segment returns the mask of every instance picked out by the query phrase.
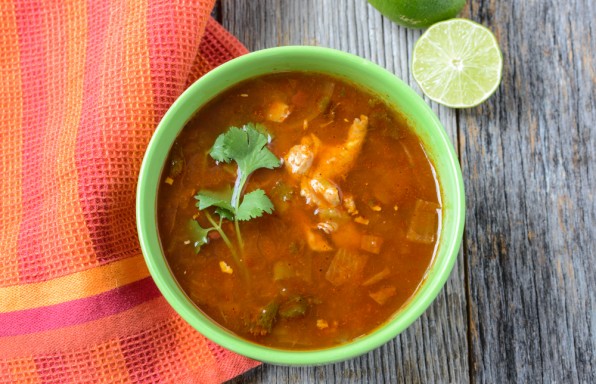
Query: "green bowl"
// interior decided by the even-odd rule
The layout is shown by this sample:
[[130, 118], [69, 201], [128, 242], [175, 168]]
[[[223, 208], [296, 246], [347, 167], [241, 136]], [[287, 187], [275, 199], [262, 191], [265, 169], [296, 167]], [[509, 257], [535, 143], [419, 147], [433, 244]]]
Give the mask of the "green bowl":
[[[137, 225], [141, 247], [150, 272], [158, 287], [169, 303], [188, 323], [205, 336], [225, 348], [260, 361], [284, 365], [319, 365], [348, 359], [365, 353], [389, 341], [405, 329], [424, 312], [441, 290], [447, 279], [457, 258], [463, 231], [465, 203], [462, 177], [455, 152], [438, 118], [421, 98], [407, 85], [388, 71], [360, 57], [328, 48], [300, 46], [291, 46], [262, 50], [242, 56], [226, 63], [208, 73], [194, 83], [177, 99], [164, 116], [150, 141], [140, 171], [136, 203]], [[434, 260], [427, 273], [426, 278], [412, 298], [386, 323], [367, 335], [342, 345], [325, 349], [292, 351], [261, 346], [237, 336], [214, 322], [197, 308], [178, 285], [165, 259], [159, 239], [156, 218], [157, 189], [167, 155], [176, 137], [198, 109], [222, 91], [241, 81], [264, 74], [295, 70], [320, 72], [343, 78], [382, 97], [405, 116], [423, 142], [424, 148], [434, 165], [439, 180], [443, 208], [439, 240]]]

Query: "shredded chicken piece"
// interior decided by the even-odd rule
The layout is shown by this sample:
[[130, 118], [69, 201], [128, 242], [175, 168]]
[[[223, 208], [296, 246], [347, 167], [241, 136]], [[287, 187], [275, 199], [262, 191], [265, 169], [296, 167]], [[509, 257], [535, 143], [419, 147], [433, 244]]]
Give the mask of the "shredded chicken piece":
[[329, 204], [333, 207], [339, 206], [340, 202], [339, 190], [338, 187], [328, 180], [324, 179], [313, 178], [310, 182], [310, 186], [315, 193], [320, 196]]
[[309, 170], [313, 162], [314, 158], [314, 153], [308, 146], [304, 145], [297, 145], [292, 147], [286, 156], [284, 164], [287, 168], [291, 174], [300, 175], [306, 174]]
[[337, 146], [325, 147], [321, 149], [321, 153], [319, 157], [317, 166], [314, 170], [315, 174], [322, 178], [332, 179], [343, 176], [348, 173], [353, 166], [355, 161], [359, 154], [368, 130], [368, 117], [362, 114], [359, 118], [355, 118], [348, 131], [348, 136], [345, 142]]
[[[329, 235], [335, 234], [340, 226], [349, 226], [348, 214], [354, 216], [358, 214], [353, 197], [348, 194], [342, 203], [342, 197], [335, 181], [340, 177], [345, 177], [353, 166], [359, 154], [366, 136], [368, 127], [368, 117], [362, 114], [359, 118], [355, 118], [348, 130], [347, 139], [340, 145], [324, 146], [314, 133], [303, 137], [300, 143], [290, 148], [284, 159], [284, 167], [290, 175], [300, 179], [300, 194], [304, 197], [307, 204], [317, 207], [317, 211], [324, 211], [328, 217], [321, 217], [322, 221], [317, 224], [318, 231], [306, 226], [306, 239], [311, 250], [318, 252], [325, 252], [333, 250], [332, 246], [319, 230]], [[359, 232], [353, 228], [349, 233], [356, 233], [355, 241], [360, 242]], [[354, 220], [362, 224], [365, 219], [359, 217]]]
[[292, 147], [284, 158], [284, 165], [286, 166], [286, 170], [293, 176], [305, 176], [311, 169], [313, 162], [321, 144], [320, 140], [313, 134], [302, 138], [301, 143]]
[[362, 114], [359, 118], [355, 118], [349, 129], [347, 138], [341, 145], [331, 146], [324, 146], [314, 134], [304, 137], [299, 145], [292, 147], [285, 158], [285, 163], [290, 174], [297, 176], [302, 176], [301, 187], [301, 194], [306, 200], [307, 204], [315, 205], [320, 208], [340, 206], [341, 202], [339, 191], [333, 180], [346, 175], [353, 166], [360, 151], [367, 133], [368, 125], [368, 117]]

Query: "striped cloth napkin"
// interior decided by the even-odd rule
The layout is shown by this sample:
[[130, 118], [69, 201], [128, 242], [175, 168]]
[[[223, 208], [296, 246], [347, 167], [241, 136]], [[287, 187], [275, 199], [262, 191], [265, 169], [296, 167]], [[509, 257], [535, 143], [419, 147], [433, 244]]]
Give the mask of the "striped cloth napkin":
[[209, 16], [214, 0], [114, 0], [110, 1], [0, 0], [0, 383], [141, 382], [208, 383], [223, 382], [259, 364], [214, 345], [184, 322], [168, 305], [152, 281], [141, 255], [135, 224], [135, 192], [137, 176], [145, 149], [159, 120], [176, 97], [198, 77], [227, 60], [247, 52], [244, 47]]

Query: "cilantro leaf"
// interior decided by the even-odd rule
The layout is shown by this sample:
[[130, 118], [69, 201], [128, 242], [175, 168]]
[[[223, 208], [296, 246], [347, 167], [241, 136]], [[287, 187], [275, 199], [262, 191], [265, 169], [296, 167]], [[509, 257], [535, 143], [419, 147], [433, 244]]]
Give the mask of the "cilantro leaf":
[[225, 138], [225, 134], [220, 134], [217, 138], [209, 152], [212, 158], [217, 161], [229, 163], [233, 159], [227, 154], [227, 150], [224, 143]]
[[245, 221], [262, 216], [264, 212], [271, 214], [274, 208], [272, 203], [263, 190], [258, 189], [246, 194], [245, 193], [243, 200], [236, 213], [236, 217], [238, 220]]
[[218, 207], [233, 213], [234, 209], [231, 204], [232, 190], [228, 184], [224, 189], [220, 191], [202, 190], [197, 193], [194, 198], [198, 200], [197, 207], [201, 210], [208, 208], [212, 206]]
[[228, 220], [233, 221], [235, 216], [233, 212], [229, 210], [219, 207], [215, 209], [215, 211], [220, 217]]
[[211, 157], [218, 161], [229, 162], [231, 158], [238, 164], [239, 172], [244, 175], [248, 175], [258, 169], [263, 168], [271, 169], [281, 166], [280, 160], [265, 146], [268, 144], [268, 137], [259, 131], [264, 131], [263, 125], [256, 125], [252, 123], [247, 123], [242, 129], [235, 127], [231, 127], [228, 131], [217, 138], [210, 152]]
[[235, 233], [240, 250], [243, 251], [243, 240], [240, 232], [239, 221], [245, 221], [261, 216], [265, 213], [272, 213], [274, 206], [263, 190], [258, 189], [244, 195], [245, 186], [250, 175], [255, 171], [262, 168], [272, 169], [281, 166], [281, 161], [266, 147], [270, 140], [270, 136], [263, 125], [248, 123], [241, 128], [231, 127], [224, 133], [218, 136], [209, 152], [210, 156], [218, 162], [229, 163], [233, 160], [238, 166], [233, 190], [229, 185], [224, 189], [219, 191], [201, 190], [194, 197], [199, 201], [196, 205], [200, 211], [215, 206], [215, 211], [219, 216], [219, 222], [213, 219], [207, 210], [204, 215], [213, 227], [206, 230], [195, 222], [191, 226], [199, 240], [195, 240], [195, 247], [199, 252], [200, 246], [208, 242], [207, 233], [212, 230], [217, 231], [230, 250], [237, 264], [244, 270], [241, 259], [237, 254], [236, 249], [223, 230], [222, 223], [224, 219], [234, 222]]
[[208, 237], [208, 233], [213, 229], [206, 229], [200, 226], [200, 225], [197, 221], [193, 219], [194, 220], [189, 220], [187, 228], [189, 233], [190, 239], [195, 249], [196, 254], [200, 251], [201, 246], [207, 244], [209, 240]]

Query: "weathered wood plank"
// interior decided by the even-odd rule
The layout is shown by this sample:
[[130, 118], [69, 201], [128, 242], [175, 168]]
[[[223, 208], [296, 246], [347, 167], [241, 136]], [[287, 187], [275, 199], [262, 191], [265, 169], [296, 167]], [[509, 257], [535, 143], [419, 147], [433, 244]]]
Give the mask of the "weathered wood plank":
[[[392, 24], [363, 0], [285, 0], [281, 1], [269, 0], [252, 1], [236, 0], [221, 0], [222, 24], [242, 41], [251, 51], [281, 45], [300, 44], [325, 46], [339, 49], [370, 59], [394, 73], [410, 85], [414, 84], [408, 68], [414, 41], [420, 36], [420, 31], [407, 30]], [[378, 349], [362, 357], [343, 363], [319, 367], [304, 367], [294, 368], [265, 365], [236, 379], [235, 383], [277, 382], [282, 383], [382, 383], [386, 382], [421, 383], [441, 382], [466, 383], [469, 378], [467, 334], [467, 320], [463, 260], [461, 256], [446, 287], [426, 313], [407, 330], [395, 339]], [[437, 112], [453, 141], [457, 142], [456, 116], [454, 111], [432, 103], [432, 107]]]
[[595, 172], [596, 68], [594, 62], [596, 9], [592, 0], [560, 1], [513, 1], [480, 0], [468, 3], [467, 16], [492, 28], [500, 41], [505, 61], [505, 72], [500, 90], [483, 106], [459, 113], [460, 148], [467, 192], [468, 208], [465, 247], [470, 288], [471, 350], [472, 379], [477, 382], [596, 383], [596, 318], [595, 226], [596, 206], [593, 195], [596, 190]]
[[[459, 143], [468, 197], [468, 223], [465, 236], [466, 272], [469, 277], [471, 378], [480, 382], [595, 382], [595, 252], [594, 153], [596, 146], [594, 134], [596, 70], [593, 57], [595, 8], [593, 2], [587, 0], [562, 3], [517, 1], [509, 4], [486, 0], [469, 3], [466, 15], [492, 28], [500, 39], [505, 58], [505, 73], [501, 89], [489, 102], [478, 108], [458, 113]], [[396, 27], [380, 17], [370, 8], [356, 2], [247, 2], [225, 0], [222, 14], [224, 24], [252, 50], [283, 44], [320, 44], [345, 50], [372, 59], [412, 84], [407, 61], [418, 32]], [[342, 364], [313, 368], [261, 367], [236, 382], [363, 382], [433, 382], [461, 382], [468, 362], [462, 336], [453, 337], [453, 332], [465, 332], [461, 261], [443, 293], [425, 316], [397, 339], [364, 357]], [[428, 324], [433, 325], [433, 339], [443, 330], [447, 336], [437, 352], [456, 351], [462, 360], [444, 373], [436, 366], [449, 367], [440, 359], [433, 365], [423, 351], [429, 345]], [[453, 112], [433, 105], [453, 139], [457, 138]], [[447, 301], [455, 301], [455, 322], [451, 327], [432, 324], [432, 320], [453, 317], [453, 306]], [[434, 376], [427, 371], [434, 369], [441, 374]]]

